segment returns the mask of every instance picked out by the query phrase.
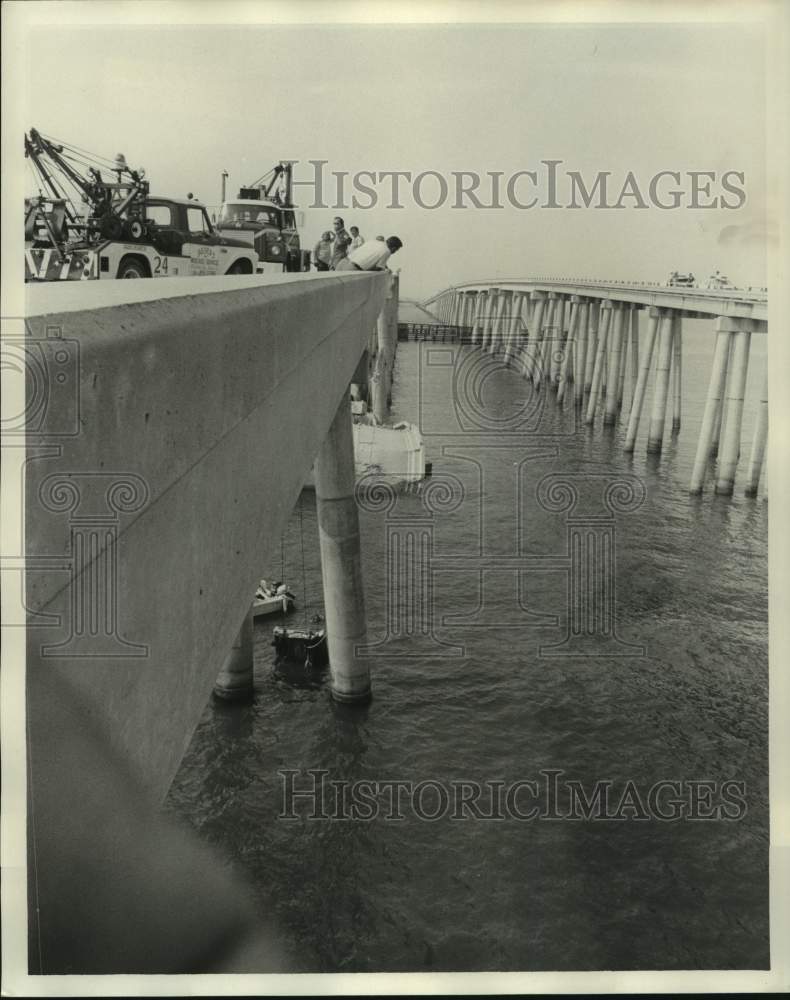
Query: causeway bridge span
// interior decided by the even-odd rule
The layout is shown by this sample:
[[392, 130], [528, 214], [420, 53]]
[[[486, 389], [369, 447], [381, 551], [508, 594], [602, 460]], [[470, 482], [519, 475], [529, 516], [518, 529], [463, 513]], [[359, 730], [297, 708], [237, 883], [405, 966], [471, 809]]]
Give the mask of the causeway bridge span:
[[[467, 331], [472, 344], [492, 354], [501, 354], [503, 363], [519, 370], [538, 392], [543, 387], [555, 393], [558, 404], [575, 405], [582, 421], [590, 426], [600, 419], [605, 426], [627, 421], [625, 452], [633, 452], [651, 378], [653, 389], [646, 450], [660, 455], [667, 431], [674, 435], [680, 431], [684, 318], [713, 320], [716, 338], [706, 401], [689, 489], [692, 494], [700, 494], [711, 477], [716, 494], [732, 495], [740, 456], [744, 399], [752, 335], [767, 334], [768, 300], [766, 289], [703, 289], [584, 278], [537, 277], [517, 280], [491, 279], [462, 283], [442, 290], [421, 304], [444, 322]], [[768, 418], [766, 367], [744, 491], [749, 495], [757, 494], [766, 450]], [[626, 376], [631, 382], [630, 408], [623, 408]], [[640, 333], [639, 310], [646, 310], [649, 318], [646, 332]]]

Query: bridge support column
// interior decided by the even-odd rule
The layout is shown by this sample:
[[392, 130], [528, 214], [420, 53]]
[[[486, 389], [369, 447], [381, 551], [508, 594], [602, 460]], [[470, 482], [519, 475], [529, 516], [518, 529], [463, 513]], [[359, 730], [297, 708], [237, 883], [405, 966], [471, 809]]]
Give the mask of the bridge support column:
[[[643, 407], [660, 317], [659, 309], [651, 308], [647, 335], [641, 361], [641, 365], [633, 394], [624, 450], [628, 453], [633, 452]], [[632, 348], [632, 365], [635, 353]]]
[[469, 312], [471, 299], [471, 295], [467, 292], [463, 292], [461, 295], [461, 303], [459, 321], [459, 341], [463, 340], [465, 328], [469, 325]]
[[484, 337], [481, 345], [483, 349], [490, 353], [492, 349], [497, 316], [502, 294], [498, 288], [492, 288], [490, 294], [487, 311], [486, 320], [484, 327]]
[[511, 307], [511, 313], [506, 345], [505, 344], [504, 362], [508, 366], [517, 353], [519, 345], [519, 336], [521, 320], [521, 314], [524, 298], [523, 292], [513, 292]]
[[702, 492], [705, 474], [709, 460], [712, 455], [712, 443], [717, 426], [720, 422], [728, 365], [728, 358], [733, 327], [738, 323], [723, 317], [717, 321], [717, 332], [711, 374], [690, 486], [690, 494], [698, 494]]
[[511, 294], [508, 290], [500, 290], [498, 298], [496, 313], [493, 323], [491, 339], [489, 345], [489, 353], [496, 353], [504, 341], [504, 333], [503, 329], [506, 310]]
[[356, 647], [366, 645], [366, 619], [361, 567], [361, 552], [358, 510], [355, 498], [355, 474], [352, 423], [345, 393], [315, 461], [315, 483], [330, 672], [330, 689], [333, 697], [340, 702], [363, 702], [371, 697], [369, 660], [357, 654]]
[[549, 303], [545, 322], [541, 329], [536, 328], [537, 340], [534, 353], [535, 361], [532, 372], [532, 380], [535, 390], [539, 389], [544, 376], [550, 379], [551, 352], [554, 336], [554, 328], [558, 314], [559, 298], [557, 293], [548, 293]]
[[639, 307], [634, 305], [631, 315], [631, 381], [632, 403], [639, 375]]
[[215, 697], [220, 700], [229, 701], [239, 701], [252, 699], [253, 693], [253, 624], [252, 609], [251, 606], [217, 677], [213, 691]]
[[527, 336], [524, 343], [521, 357], [522, 365], [522, 372], [525, 378], [531, 379], [536, 360], [537, 339], [538, 333], [542, 328], [547, 299], [547, 292], [533, 292], [531, 296], [535, 301], [535, 305]]
[[577, 336], [577, 329], [581, 330], [582, 305], [579, 296], [570, 296], [570, 313], [567, 339], [565, 343], [561, 367], [559, 372], [557, 388], [557, 401], [562, 402], [566, 393], [569, 374], [573, 370], [576, 387], [583, 383], [578, 382], [577, 370], [579, 361], [579, 352], [580, 348]]
[[751, 330], [746, 328], [748, 321], [742, 321], [741, 327], [735, 335], [728, 381], [726, 404], [726, 417], [718, 477], [715, 488], [716, 494], [731, 495], [733, 491], [735, 475], [739, 458], [745, 388], [748, 368], [751, 334]]
[[601, 305], [599, 301], [595, 301], [590, 304], [586, 357], [583, 370], [584, 392], [587, 394], [591, 393], [595, 361], [597, 353], [597, 347]]
[[628, 306], [623, 305], [623, 329], [621, 341], [621, 353], [617, 392], [617, 408], [618, 412], [622, 410], [624, 401], [624, 392], [628, 358], [628, 353], [630, 338], [630, 329], [632, 309]]
[[616, 303], [614, 309], [611, 352], [608, 376], [607, 395], [603, 423], [608, 426], [616, 424], [618, 409], [618, 394], [621, 360], [625, 309], [622, 303]]
[[460, 304], [460, 294], [458, 291], [454, 291], [451, 296], [449, 312], [447, 321], [448, 325], [454, 326], [458, 326], [458, 319]]
[[767, 442], [768, 424], [768, 393], [767, 364], [754, 433], [750, 458], [748, 479], [745, 494], [752, 497], [757, 495]]
[[710, 443], [710, 457], [716, 458], [718, 455], [724, 418], [725, 405], [724, 401], [726, 385], [726, 374], [730, 369], [734, 339], [734, 335], [730, 334], [727, 339], [727, 349], [724, 366], [725, 374], [725, 379], [722, 386], [722, 390], [717, 401], [713, 424], [713, 431]]
[[[578, 306], [576, 320], [576, 339], [574, 345], [573, 372], [575, 405], [582, 406], [585, 388], [586, 361], [588, 342], [590, 303], [586, 300], [581, 299]], [[573, 324], [573, 311], [570, 318]], [[569, 337], [572, 332], [569, 328]]]
[[673, 349], [672, 372], [673, 400], [673, 414], [671, 432], [674, 436], [680, 431], [681, 421], [682, 391], [682, 317], [680, 313], [676, 313], [673, 319]]
[[487, 295], [486, 291], [482, 289], [478, 291], [476, 298], [476, 305], [473, 323], [472, 334], [471, 340], [472, 344], [476, 344], [481, 340], [482, 334], [482, 326]]
[[648, 435], [647, 449], [648, 453], [660, 453], [662, 449], [666, 414], [666, 407], [668, 395], [672, 356], [673, 326], [672, 310], [664, 310], [660, 320], [659, 345], [653, 403]]
[[569, 371], [570, 353], [567, 347], [570, 343], [570, 336], [565, 341], [565, 325], [566, 299], [565, 295], [560, 295], [555, 307], [555, 321], [552, 331], [553, 335], [548, 342], [547, 349], [549, 354], [550, 364], [547, 359], [546, 369], [550, 372], [550, 386], [553, 390], [558, 391], [561, 374], [564, 368], [566, 379]]
[[608, 333], [611, 324], [612, 306], [611, 301], [605, 300], [601, 304], [600, 328], [598, 332], [597, 345], [594, 367], [592, 375], [590, 394], [585, 419], [585, 424], [594, 424], [595, 413], [603, 377], [603, 371], [606, 360]]
[[487, 346], [489, 315], [495, 299], [495, 290], [490, 288], [485, 290], [480, 317], [480, 337], [479, 341], [481, 350], [485, 350]]

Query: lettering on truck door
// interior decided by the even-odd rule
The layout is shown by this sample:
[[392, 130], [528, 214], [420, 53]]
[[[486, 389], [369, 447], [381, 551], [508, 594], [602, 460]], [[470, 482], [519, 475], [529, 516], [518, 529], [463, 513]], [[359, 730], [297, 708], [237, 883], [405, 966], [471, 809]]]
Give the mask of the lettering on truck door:
[[217, 246], [205, 210], [201, 207], [195, 206], [186, 208], [188, 236], [182, 251], [190, 257], [190, 275], [213, 275], [225, 272], [220, 269], [220, 259]]

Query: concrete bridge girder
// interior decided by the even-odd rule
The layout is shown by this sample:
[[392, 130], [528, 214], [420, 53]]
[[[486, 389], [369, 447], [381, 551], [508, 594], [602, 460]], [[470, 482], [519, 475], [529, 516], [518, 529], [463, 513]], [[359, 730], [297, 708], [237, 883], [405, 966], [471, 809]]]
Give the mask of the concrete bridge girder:
[[[101, 557], [109, 536], [101, 530], [108, 500], [120, 508], [113, 558], [117, 569], [116, 622], [122, 642], [107, 638], [108, 657], [97, 656], [89, 638], [69, 649], [39, 652], [53, 642], [47, 628], [29, 628], [28, 676], [58, 673], [106, 721], [119, 750], [154, 796], [165, 794], [208, 697], [218, 670], [245, 617], [257, 580], [279, 555], [279, 537], [369, 340], [388, 291], [388, 274], [344, 275], [330, 277], [306, 275], [264, 287], [256, 277], [236, 279], [231, 289], [224, 278], [101, 284], [96, 309], [79, 308], [74, 288], [37, 286], [29, 290], [30, 331], [45, 340], [47, 328], [60, 328], [67, 347], [78, 349], [78, 434], [65, 441], [61, 456], [28, 460], [26, 474], [26, 545], [32, 568], [37, 557], [71, 559], [75, 519], [94, 516], [96, 528], [87, 574]], [[31, 571], [27, 577], [27, 606], [31, 612], [69, 616], [69, 574]], [[73, 397], [53, 394], [42, 432], [69, 425]], [[31, 707], [32, 739], [37, 739], [35, 696]], [[36, 434], [27, 445], [35, 456]]]

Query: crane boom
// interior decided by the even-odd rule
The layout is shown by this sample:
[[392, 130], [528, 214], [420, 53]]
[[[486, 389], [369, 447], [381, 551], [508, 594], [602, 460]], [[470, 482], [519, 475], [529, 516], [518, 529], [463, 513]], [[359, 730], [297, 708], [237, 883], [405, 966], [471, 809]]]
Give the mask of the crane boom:
[[59, 190], [52, 173], [57, 172], [79, 192], [88, 209], [86, 228], [88, 240], [120, 234], [123, 219], [142, 217], [143, 205], [149, 189], [148, 182], [144, 180], [144, 172], [130, 169], [120, 153], [112, 169], [117, 175], [117, 182], [105, 181], [98, 167], [87, 166], [85, 173], [80, 173], [69, 161], [64, 153], [64, 146], [45, 137], [33, 127], [25, 138], [25, 155], [31, 159], [46, 188], [57, 198], [64, 200], [70, 223], [80, 225], [79, 216], [64, 193]]

